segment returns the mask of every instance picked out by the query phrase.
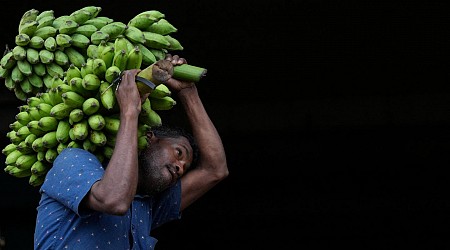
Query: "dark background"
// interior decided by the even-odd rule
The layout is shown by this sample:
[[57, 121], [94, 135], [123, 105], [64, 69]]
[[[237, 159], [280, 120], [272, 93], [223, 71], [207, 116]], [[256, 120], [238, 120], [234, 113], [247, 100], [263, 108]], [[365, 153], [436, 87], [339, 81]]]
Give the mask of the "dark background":
[[[153, 9], [161, 10], [178, 31], [174, 36], [186, 48], [179, 53], [191, 64], [208, 68], [208, 74], [198, 85], [204, 104], [222, 137], [227, 154], [230, 176], [184, 212], [183, 220], [170, 223], [154, 232], [159, 241], [156, 249], [292, 249], [325, 249], [341, 247], [360, 249], [397, 249], [407, 247], [425, 249], [448, 248], [448, 235], [450, 204], [448, 190], [450, 154], [450, 86], [449, 73], [450, 21], [449, 8], [441, 2], [381, 1], [366, 1], [286, 0], [262, 0], [258, 1], [101, 1], [38, 1], [2, 2], [0, 44], [13, 45], [20, 17], [28, 9], [54, 9], [57, 16], [67, 14], [88, 4], [102, 7], [100, 14], [124, 22], [143, 11]], [[6, 249], [31, 249], [38, 196], [37, 189], [32, 187], [24, 180], [0, 173], [0, 232], [6, 241]], [[12, 93], [4, 87], [0, 90], [1, 119], [0, 132], [5, 136], [20, 104]], [[186, 122], [179, 107], [163, 115], [163, 122], [182, 124]], [[1, 145], [5, 146], [9, 141], [2, 135]]]

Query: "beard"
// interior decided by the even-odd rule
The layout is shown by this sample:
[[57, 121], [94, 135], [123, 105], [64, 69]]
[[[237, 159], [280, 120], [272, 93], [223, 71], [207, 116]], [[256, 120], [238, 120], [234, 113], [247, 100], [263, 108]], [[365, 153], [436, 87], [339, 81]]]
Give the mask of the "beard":
[[139, 154], [139, 173], [138, 179], [139, 179], [137, 192], [142, 195], [154, 195], [159, 193], [163, 191], [168, 188], [171, 184], [172, 178], [167, 169], [167, 165], [164, 164], [161, 159], [165, 159], [157, 153], [159, 152], [153, 148], [148, 148]]

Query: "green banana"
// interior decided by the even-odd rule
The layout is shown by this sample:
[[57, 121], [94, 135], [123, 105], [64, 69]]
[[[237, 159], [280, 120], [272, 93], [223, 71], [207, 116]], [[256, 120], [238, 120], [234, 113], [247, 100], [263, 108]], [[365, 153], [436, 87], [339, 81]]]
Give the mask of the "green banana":
[[91, 36], [94, 32], [98, 31], [97, 27], [91, 24], [84, 24], [82, 25], [81, 25], [75, 29], [74, 34], [80, 34], [85, 36], [89, 38], [89, 40]]
[[58, 28], [58, 34], [64, 34], [69, 35], [74, 33], [79, 26], [79, 24], [75, 21], [73, 19], [69, 19], [61, 22]]
[[32, 85], [37, 88], [42, 88], [44, 84], [43, 83], [43, 79], [36, 74], [34, 73], [30, 74], [32, 75], [27, 76], [27, 78], [31, 85]]
[[90, 38], [82, 34], [78, 33], [75, 33], [71, 35], [71, 39], [72, 41], [71, 45], [76, 47], [84, 49], [89, 47], [90, 43], [91, 43]]
[[38, 110], [41, 116], [41, 117], [50, 116], [50, 113], [51, 109], [53, 106], [43, 101], [42, 98], [40, 98], [41, 102], [36, 107]]
[[[30, 106], [27, 111], [29, 113], [32, 120], [38, 120], [42, 117], [41, 116], [38, 110], [37, 111], [37, 107], [32, 107]], [[26, 127], [25, 125], [24, 127]], [[28, 128], [27, 129], [28, 131]]]
[[34, 35], [35, 31], [36, 31], [39, 24], [40, 23], [34, 20], [32, 21], [28, 21], [22, 24], [19, 29], [19, 34], [24, 34], [31, 37], [32, 36]]
[[33, 174], [31, 174], [28, 181], [30, 185], [34, 187], [38, 187], [38, 186], [42, 185], [45, 180], [45, 176], [37, 176]]
[[72, 78], [77, 77], [81, 78], [81, 73], [80, 69], [73, 64], [70, 64], [67, 70], [66, 71], [65, 77], [70, 86], [70, 83]]
[[1, 58], [0, 63], [1, 66], [6, 69], [12, 69], [16, 64], [16, 59], [15, 59], [12, 51], [9, 51]]
[[16, 149], [14, 150], [7, 155], [5, 161], [5, 165], [14, 165], [18, 157], [19, 158], [22, 154], [23, 153], [18, 150]]
[[39, 52], [39, 58], [41, 63], [46, 64], [52, 63], [54, 60], [54, 54], [53, 52], [46, 49], [41, 49]]
[[155, 56], [145, 45], [141, 44], [137, 44], [142, 54], [142, 65], [148, 66], [156, 62], [157, 60]]
[[91, 13], [91, 17], [90, 17], [91, 19], [97, 17], [97, 16], [102, 9], [101, 7], [95, 6], [87, 6], [82, 8], [79, 10], [85, 11], [89, 11], [87, 12]]
[[61, 50], [56, 50], [54, 53], [54, 62], [58, 65], [62, 67], [64, 67], [64, 69], [68, 67], [70, 63], [69, 58], [66, 53], [65, 53]]
[[99, 130], [92, 130], [89, 134], [89, 139], [94, 145], [98, 146], [102, 146], [102, 147], [106, 145], [107, 139], [107, 138], [104, 132]]
[[[98, 146], [93, 143], [92, 143], [90, 139], [85, 139], [82, 143], [82, 145], [83, 149], [88, 151], [92, 153], [94, 153], [96, 151], [97, 147]], [[91, 136], [89, 133], [89, 137]]]
[[16, 34], [15, 40], [15, 44], [21, 46], [27, 46], [29, 44], [30, 40], [30, 36], [29, 36], [26, 34], [18, 34], [17, 36]]
[[101, 41], [105, 41], [105, 42], [109, 40], [110, 38], [109, 34], [105, 32], [98, 30], [91, 35], [90, 39], [92, 44], [99, 45]]
[[88, 120], [89, 127], [93, 130], [101, 130], [104, 128], [105, 124], [106, 123], [104, 118], [102, 114], [96, 113], [97, 114], [90, 115], [87, 120]]
[[144, 44], [146, 42], [146, 38], [143, 31], [133, 26], [129, 26], [123, 33], [123, 35], [133, 43], [137, 44], [138, 43]]
[[149, 95], [150, 98], [162, 98], [166, 96], [171, 96], [171, 92], [169, 88], [165, 84], [161, 83], [162, 84], [158, 84], [155, 88]]
[[26, 59], [26, 48], [23, 46], [16, 45], [13, 49], [12, 52], [12, 54], [15, 60], [18, 61]]
[[83, 24], [86, 25], [92, 25], [94, 26], [99, 30], [108, 23], [108, 21], [104, 19], [99, 17], [95, 17], [88, 20]]
[[74, 140], [72, 141], [67, 144], [67, 148], [82, 148], [82, 144], [79, 142]]
[[16, 149], [17, 146], [15, 144], [11, 143], [7, 145], [2, 149], [2, 155], [3, 153], [6, 157], [7, 156]]
[[127, 25], [130, 26], [132, 26], [137, 28], [143, 30], [147, 29], [148, 27], [157, 21], [157, 19], [150, 15], [138, 14], [129, 21]]
[[169, 110], [175, 106], [176, 104], [176, 102], [172, 97], [168, 96], [164, 96], [166, 97], [158, 98], [149, 98], [150, 100], [152, 109], [156, 111], [159, 110]]
[[33, 163], [37, 161], [37, 157], [35, 153], [33, 152], [34, 153], [27, 154], [23, 154], [17, 158], [16, 163], [15, 161], [15, 166], [19, 169], [23, 170], [27, 169], [29, 170], [33, 164]]
[[25, 11], [22, 16], [19, 22], [18, 30], [20, 34], [20, 32], [26, 24], [28, 22], [32, 21], [36, 21], [38, 14], [39, 16], [39, 11], [35, 9], [28, 9], [30, 10]]
[[67, 148], [68, 143], [59, 143], [56, 149], [57, 149], [57, 153], [59, 154], [66, 148]]
[[21, 124], [20, 122], [16, 120], [17, 121], [12, 122], [14, 123], [9, 124], [9, 128], [13, 130], [14, 131], [16, 131], [22, 127], [26, 125]]
[[58, 33], [55, 38], [57, 46], [61, 47], [62, 48], [66, 48], [71, 46], [73, 42], [72, 39], [72, 37], [68, 34], [62, 33]]
[[52, 88], [53, 83], [54, 81], [54, 77], [53, 77], [49, 74], [44, 74], [46, 75], [42, 76], [42, 80], [43, 80], [45, 87], [47, 90]]
[[74, 91], [67, 91], [69, 92], [62, 93], [61, 96], [63, 100], [64, 103], [74, 108], [80, 108], [85, 100], [85, 98], [81, 95], [77, 93]]
[[84, 97], [90, 97], [91, 93], [92, 92], [84, 88], [82, 84], [83, 80], [81, 77], [73, 77], [69, 83], [70, 87], [71, 85], [72, 90], [81, 95]]
[[79, 25], [80, 25], [84, 24], [87, 20], [91, 19], [93, 15], [93, 13], [87, 10], [83, 9], [78, 9], [70, 14], [70, 15], [75, 22]]
[[46, 17], [51, 16], [49, 17], [54, 17], [54, 10], [46, 10], [41, 12], [37, 15], [37, 16], [35, 20], [38, 21], [39, 21]]
[[100, 79], [104, 79], [105, 74], [106, 70], [107, 69], [106, 64], [104, 60], [100, 58], [95, 58], [97, 59], [93, 59], [92, 70], [94, 75], [95, 75]]
[[59, 122], [57, 118], [50, 116], [46, 116], [48, 117], [41, 117], [38, 122], [40, 129], [46, 132], [56, 130], [57, 127]]
[[48, 148], [45, 153], [45, 157], [44, 155], [45, 160], [49, 163], [53, 163], [53, 162], [56, 158], [58, 154], [57, 150], [56, 149], [57, 145], [59, 145], [59, 142], [58, 144], [51, 148]]
[[83, 78], [82, 85], [86, 90], [97, 90], [100, 86], [101, 81], [99, 77], [93, 73], [88, 73], [90, 74], [86, 74]]
[[89, 58], [93, 59], [97, 58], [97, 53], [98, 45], [92, 44], [90, 44], [86, 49], [86, 53], [88, 57]]
[[42, 141], [43, 147], [47, 149], [55, 147], [58, 145], [58, 141], [56, 139], [56, 131], [54, 130], [48, 132], [41, 137], [42, 139]]
[[138, 46], [136, 46], [128, 53], [127, 58], [127, 63], [125, 67], [125, 69], [140, 69], [142, 64], [143, 56]]
[[34, 65], [40, 62], [39, 53], [36, 49], [29, 47], [27, 48], [26, 49], [26, 60], [30, 63]]
[[24, 142], [26, 146], [31, 148], [32, 144], [37, 137], [38, 136], [32, 133], [30, 133], [24, 140]]
[[[18, 129], [15, 133], [15, 136], [18, 137], [18, 140], [22, 141], [31, 133], [28, 128], [27, 126], [22, 126], [22, 127]], [[12, 130], [11, 132], [13, 132]]]
[[105, 122], [105, 128], [104, 126], [105, 131], [111, 134], [116, 135], [119, 129], [120, 125], [120, 120], [121, 119], [110, 116], [104, 116]]
[[112, 46], [106, 46], [102, 51], [98, 58], [102, 59], [104, 61], [106, 68], [108, 68], [112, 66], [115, 53], [113, 44]]
[[44, 43], [45, 41], [42, 37], [38, 36], [35, 36], [35, 35], [31, 37], [29, 42], [28, 45], [30, 47], [36, 49], [40, 49], [44, 47]]
[[15, 166], [14, 167], [10, 169], [8, 173], [13, 176], [19, 178], [23, 178], [31, 176], [31, 172], [30, 169], [21, 169]]
[[166, 37], [160, 34], [152, 32], [147, 31], [143, 31], [143, 34], [145, 39], [146, 40], [142, 43], [146, 46], [150, 48], [158, 49], [167, 48], [170, 46], [170, 42], [166, 39]]
[[164, 35], [165, 39], [171, 44], [166, 48], [169, 50], [175, 51], [176, 50], [182, 50], [184, 49], [180, 42], [176, 39], [169, 35]]
[[167, 35], [171, 33], [177, 32], [177, 28], [172, 25], [167, 19], [163, 18], [161, 18], [156, 22], [147, 27], [148, 28], [144, 30], [147, 31], [160, 34], [163, 35]]
[[40, 28], [35, 31], [33, 36], [37, 36], [40, 37], [45, 40], [46, 39], [49, 37], [55, 37], [58, 31], [55, 27], [51, 26], [45, 26]]
[[121, 72], [125, 70], [126, 69], [128, 56], [127, 52], [124, 50], [120, 50], [122, 51], [115, 52], [115, 53], [112, 64], [113, 65], [117, 67], [121, 70]]
[[102, 81], [99, 88], [100, 101], [105, 109], [109, 111], [114, 109], [114, 108], [116, 104], [116, 99], [113, 88], [112, 87], [110, 83], [106, 81]]
[[116, 53], [122, 50], [125, 50], [126, 53], [128, 53], [128, 44], [131, 43], [124, 35], [119, 35], [114, 41], [114, 52]]
[[69, 116], [70, 113], [74, 108], [62, 102], [63, 103], [59, 103], [53, 106], [50, 112], [50, 115], [58, 119], [59, 120], [63, 119]]
[[79, 140], [80, 141], [84, 140], [88, 137], [89, 133], [89, 127], [88, 123], [86, 119], [84, 119], [79, 122], [75, 123], [74, 122], [72, 129], [75, 140]]
[[37, 19], [38, 23], [36, 30], [41, 28], [44, 27], [48, 26], [52, 26], [53, 22], [54, 22], [55, 18], [54, 16], [47, 16], [42, 18], [38, 20]]
[[111, 84], [113, 81], [115, 79], [120, 75], [121, 71], [117, 66], [113, 65], [109, 67], [108, 67], [105, 73], [105, 80], [109, 83]]
[[26, 76], [30, 76], [33, 72], [32, 71], [32, 65], [27, 61], [29, 60], [19, 60], [21, 61], [17, 61], [17, 65], [19, 70]]
[[30, 169], [33, 175], [37, 175], [37, 176], [41, 175], [45, 175], [50, 168], [50, 165], [38, 160], [32, 165]]
[[14, 83], [18, 83], [22, 82], [25, 78], [24, 74], [21, 71], [18, 66], [17, 64], [11, 71], [11, 78]]
[[51, 62], [51, 63], [46, 64], [46, 68], [47, 74], [51, 76], [52, 77], [63, 78], [64, 76], [64, 69], [59, 65], [55, 62]]
[[74, 125], [72, 124], [79, 122], [84, 118], [84, 114], [83, 110], [79, 108], [76, 108], [72, 110], [69, 115], [69, 119], [68, 121], [70, 125]]
[[34, 134], [39, 137], [46, 133], [46, 132], [41, 129], [38, 124], [39, 124], [39, 121], [35, 120], [34, 120], [32, 121], [31, 121], [26, 125], [31, 133]]
[[81, 53], [74, 48], [72, 47], [68, 47], [64, 49], [64, 51], [67, 55], [69, 58], [70, 63], [75, 65], [76, 67], [81, 68], [82, 64], [87, 62], [86, 61], [85, 58], [82, 53]]
[[164, 18], [165, 18], [165, 14], [158, 10], [146, 10], [148, 11], [144, 11], [138, 14], [139, 15], [147, 15], [154, 18], [154, 19], [158, 20]]
[[99, 110], [100, 106], [100, 102], [95, 97], [91, 97], [91, 98], [86, 99], [82, 106], [83, 113], [89, 116], [95, 113]]
[[40, 62], [33, 65], [33, 70], [35, 74], [41, 77], [44, 77], [42, 76], [46, 75], [46, 69], [45, 64], [44, 64]]
[[119, 21], [115, 21], [107, 24], [101, 28], [100, 27], [100, 31], [105, 33], [109, 35], [109, 39], [111, 39], [111, 40], [116, 38], [120, 35], [123, 34], [128, 27], [125, 23]]
[[110, 146], [106, 146], [106, 145], [102, 147], [102, 152], [103, 156], [107, 159], [110, 159], [112, 156], [114, 149], [114, 148]]

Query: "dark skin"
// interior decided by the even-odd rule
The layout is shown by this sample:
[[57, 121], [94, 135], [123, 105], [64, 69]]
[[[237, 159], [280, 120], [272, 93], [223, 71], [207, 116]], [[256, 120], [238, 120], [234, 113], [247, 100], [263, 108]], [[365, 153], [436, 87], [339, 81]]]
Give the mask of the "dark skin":
[[[186, 173], [192, 161], [192, 150], [186, 138], [158, 138], [149, 133], [150, 145], [148, 149], [155, 157], [149, 157], [160, 177], [162, 189], [174, 184], [177, 178], [181, 178], [181, 188], [182, 192], [181, 205], [182, 211], [229, 175], [225, 153], [220, 136], [208, 115], [199, 96], [195, 83], [182, 81], [169, 77], [166, 84], [184, 108], [191, 127], [192, 133], [198, 144], [200, 156], [197, 167]], [[139, 69], [125, 70], [120, 84], [116, 92], [116, 96], [120, 109], [120, 116], [121, 124], [117, 136], [115, 148], [104, 174], [103, 178], [95, 183], [83, 201], [82, 206], [97, 211], [115, 215], [123, 215], [127, 212], [136, 193], [145, 194], [152, 194], [155, 188], [151, 179], [145, 176], [139, 176], [139, 167], [137, 134], [138, 130], [138, 117], [141, 110], [141, 103], [148, 96], [140, 96], [135, 81], [135, 77]], [[174, 65], [179, 65], [187, 63], [185, 59], [178, 56], [167, 54], [166, 59]]]

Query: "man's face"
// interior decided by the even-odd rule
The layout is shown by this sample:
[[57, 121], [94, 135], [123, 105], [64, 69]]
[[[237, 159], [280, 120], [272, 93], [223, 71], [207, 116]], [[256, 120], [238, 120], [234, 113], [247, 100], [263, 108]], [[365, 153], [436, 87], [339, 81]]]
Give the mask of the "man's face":
[[175, 184], [177, 180], [188, 168], [192, 161], [192, 149], [188, 141], [185, 137], [173, 138], [160, 138], [152, 137], [148, 148], [141, 153], [139, 157], [139, 182], [138, 193], [152, 195], [160, 192]]

